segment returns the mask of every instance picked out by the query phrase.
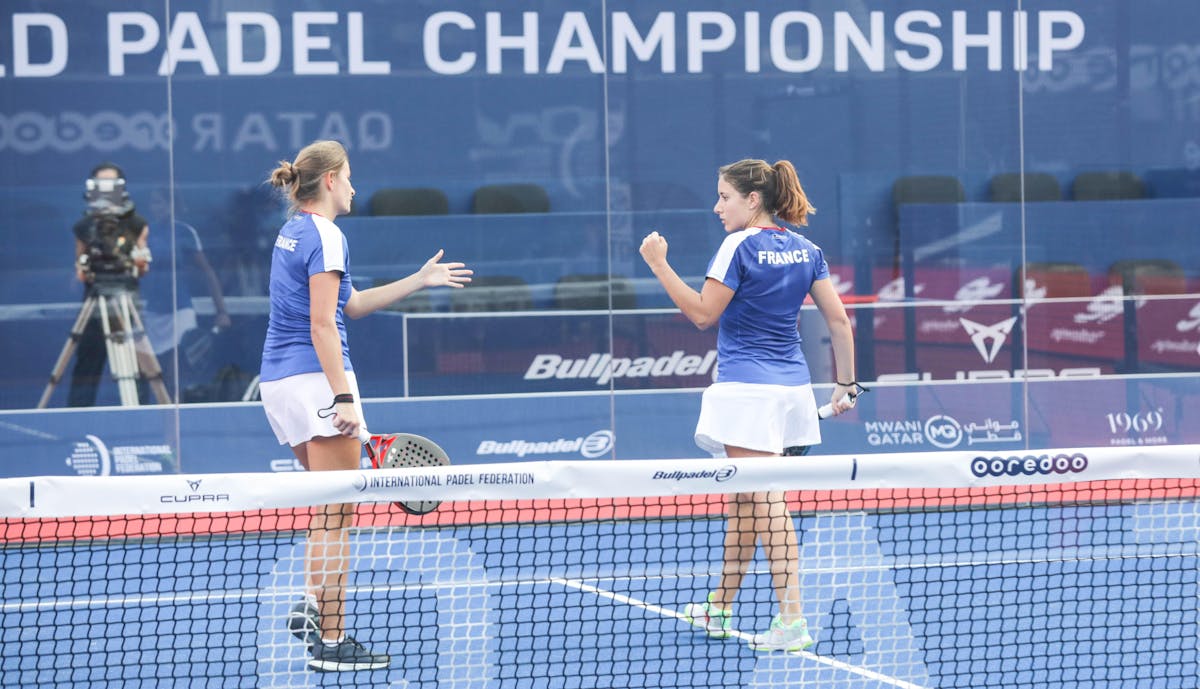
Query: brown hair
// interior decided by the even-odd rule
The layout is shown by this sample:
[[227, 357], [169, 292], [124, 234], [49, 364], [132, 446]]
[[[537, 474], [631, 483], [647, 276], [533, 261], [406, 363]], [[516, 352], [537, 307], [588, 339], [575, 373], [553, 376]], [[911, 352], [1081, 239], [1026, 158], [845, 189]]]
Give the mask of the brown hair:
[[293, 162], [282, 160], [267, 180], [272, 186], [285, 190], [290, 201], [289, 214], [295, 212], [303, 203], [317, 198], [320, 190], [320, 180], [326, 173], [339, 171], [348, 161], [348, 156], [343, 146], [335, 140], [318, 140], [304, 147], [297, 155]]
[[760, 194], [765, 210], [786, 222], [798, 225], [807, 225], [807, 216], [816, 212], [816, 208], [811, 205], [800, 183], [794, 166], [787, 160], [779, 160], [772, 166], [762, 159], [745, 159], [719, 168], [719, 175], [744, 196], [756, 191]]

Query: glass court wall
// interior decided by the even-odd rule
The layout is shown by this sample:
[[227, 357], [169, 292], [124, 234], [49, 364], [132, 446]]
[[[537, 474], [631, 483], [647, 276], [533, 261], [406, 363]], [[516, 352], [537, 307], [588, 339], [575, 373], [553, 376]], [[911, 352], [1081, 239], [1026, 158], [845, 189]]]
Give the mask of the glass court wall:
[[[643, 235], [656, 230], [669, 239], [671, 264], [697, 289], [724, 233], [713, 211], [718, 166], [744, 158], [791, 159], [817, 211], [801, 232], [820, 245], [856, 327], [857, 378], [873, 388], [854, 412], [824, 425], [823, 453], [971, 448], [985, 452], [1052, 447], [1197, 442], [1191, 418], [1200, 386], [1200, 261], [1194, 240], [1200, 203], [1194, 27], [1198, 10], [1175, 3], [1107, 1], [1065, 8], [1037, 2], [708, 3], [477, 3], [82, 2], [60, 7], [20, 1], [6, 8], [0, 126], [6, 243], [0, 291], [4, 475], [291, 470], [290, 453], [275, 444], [254, 393], [266, 323], [269, 257], [287, 205], [263, 182], [273, 167], [315, 139], [337, 139], [348, 148], [357, 194], [352, 214], [336, 220], [349, 242], [353, 283], [361, 290], [408, 275], [439, 250], [476, 270], [471, 288], [425, 291], [347, 327], [371, 428], [428, 434], [463, 462], [700, 456], [691, 439], [700, 393], [714, 376], [716, 331], [698, 331], [677, 313], [637, 253]], [[73, 268], [79, 223], [97, 229], [83, 195], [90, 170], [104, 161], [120, 166], [154, 260], [129, 291], [146, 337], [133, 344], [80, 312], [88, 292]], [[834, 381], [827, 330], [810, 306], [798, 322], [820, 402]], [[145, 382], [123, 392], [116, 380], [155, 365], [162, 368], [166, 400]]]

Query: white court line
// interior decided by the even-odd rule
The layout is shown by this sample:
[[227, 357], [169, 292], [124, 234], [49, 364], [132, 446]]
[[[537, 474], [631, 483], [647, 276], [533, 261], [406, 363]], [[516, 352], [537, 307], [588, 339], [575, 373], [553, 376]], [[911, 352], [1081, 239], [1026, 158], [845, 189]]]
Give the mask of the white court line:
[[[151, 594], [131, 596], [97, 596], [0, 603], [0, 613], [13, 613], [128, 606], [153, 606], [167, 604], [195, 604], [221, 602], [252, 602], [262, 600], [289, 600], [304, 593], [301, 588], [283, 588], [279, 589], [244, 589], [221, 591], [207, 591], [173, 594]], [[469, 581], [450, 583], [419, 582], [410, 584], [377, 584], [355, 585], [347, 587], [348, 594], [389, 593], [411, 591], [461, 590], [483, 587], [525, 587], [560, 583], [554, 578], [489, 581]], [[707, 572], [702, 576], [712, 576]]]
[[[1100, 552], [1073, 556], [1065, 549], [1028, 550], [1024, 557], [973, 558], [957, 559], [951, 557], [921, 561], [913, 560], [871, 566], [807, 567], [802, 571], [809, 574], [833, 574], [850, 572], [950, 567], [966, 567], [1130, 559], [1195, 557], [1197, 551], [1189, 549], [1168, 553], [1154, 552], [1154, 544], [1146, 545], [1106, 547], [1119, 552]], [[64, 599], [60, 598], [0, 603], [0, 613], [11, 613], [74, 609], [94, 607], [251, 601], [302, 594], [300, 589], [238, 589], [221, 591], [210, 590], [186, 593], [125, 596], [89, 596]], [[574, 581], [552, 577], [546, 578], [448, 583], [376, 584], [352, 585], [347, 590], [351, 593], [388, 593], [412, 590], [463, 589], [485, 586], [508, 587], [533, 586]], [[720, 572], [700, 571], [666, 571], [636, 575], [612, 575], [587, 577], [594, 581], [642, 581], [716, 576]], [[751, 570], [750, 574], [767, 574], [767, 570]], [[663, 613], [682, 619], [679, 615], [670, 611]]]
[[[553, 581], [567, 587], [571, 587], [654, 613], [662, 616], [675, 618], [686, 623], [686, 619], [681, 613], [620, 594], [602, 589], [580, 581], [555, 578]], [[867, 669], [845, 663], [835, 659], [817, 655], [808, 651], [795, 651], [788, 655], [799, 656], [839, 669], [903, 689], [928, 689], [921, 686]], [[753, 636], [736, 630], [731, 635], [748, 642]]]
[[0, 612], [13, 613], [47, 611], [97, 607], [142, 606], [148, 605], [229, 602], [253, 600], [261, 596], [261, 591], [241, 589], [236, 591], [224, 592], [207, 591], [198, 593], [170, 594], [155, 594], [135, 596], [94, 596], [81, 598], [38, 600], [28, 602], [6, 603], [0, 606]]

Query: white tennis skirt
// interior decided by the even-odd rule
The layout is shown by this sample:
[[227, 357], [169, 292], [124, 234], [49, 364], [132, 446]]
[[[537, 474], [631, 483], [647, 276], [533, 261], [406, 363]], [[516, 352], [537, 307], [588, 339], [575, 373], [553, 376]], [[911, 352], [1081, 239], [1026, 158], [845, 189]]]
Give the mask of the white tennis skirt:
[[[262, 403], [269, 422], [278, 440], [281, 445], [297, 446], [316, 437], [328, 437], [341, 435], [333, 425], [330, 406], [333, 401], [334, 394], [323, 372], [298, 374], [274, 381], [262, 382], [259, 387]], [[345, 372], [359, 417], [365, 421], [356, 379], [352, 371]]]
[[782, 453], [785, 447], [820, 444], [821, 440], [817, 407], [811, 385], [791, 386], [727, 382], [713, 384], [703, 392], [702, 407], [695, 433], [695, 441], [699, 447], [717, 457], [725, 457], [725, 445], [772, 453]]

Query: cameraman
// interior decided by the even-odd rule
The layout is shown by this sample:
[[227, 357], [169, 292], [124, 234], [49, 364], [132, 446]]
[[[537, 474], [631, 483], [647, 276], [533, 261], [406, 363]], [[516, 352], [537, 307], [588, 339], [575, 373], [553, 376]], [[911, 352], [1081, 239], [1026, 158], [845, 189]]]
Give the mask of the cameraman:
[[[77, 279], [85, 285], [85, 298], [95, 288], [97, 280], [110, 283], [119, 282], [120, 288], [136, 293], [138, 279], [148, 272], [150, 259], [148, 247], [149, 228], [145, 219], [134, 211], [134, 205], [124, 193], [125, 174], [115, 163], [102, 162], [91, 171], [85, 196], [90, 201], [84, 215], [73, 227], [75, 239], [75, 268]], [[98, 309], [92, 315], [78, 341], [67, 405], [71, 407], [94, 406], [98, 389], [107, 361], [107, 348]], [[114, 229], [117, 234], [116, 247], [99, 245], [110, 238], [97, 235], [111, 233]], [[117, 190], [117, 196], [92, 193], [96, 188]], [[109, 265], [109, 259], [114, 256], [129, 263]]]

